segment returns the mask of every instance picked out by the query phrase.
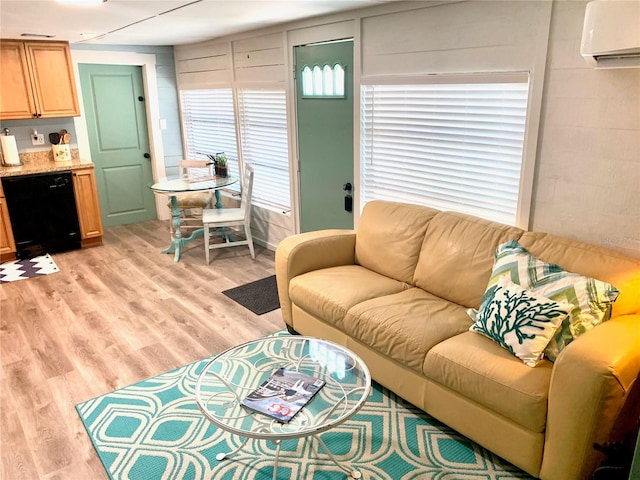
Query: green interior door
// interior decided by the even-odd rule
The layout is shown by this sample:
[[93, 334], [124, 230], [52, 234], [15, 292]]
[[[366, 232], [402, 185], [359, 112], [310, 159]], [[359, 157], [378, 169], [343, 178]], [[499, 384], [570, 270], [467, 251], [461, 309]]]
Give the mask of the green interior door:
[[[353, 213], [345, 210], [345, 194], [350, 193], [343, 190], [345, 184], [353, 184], [353, 41], [340, 42], [295, 47], [296, 79], [296, 101], [298, 129], [300, 228], [302, 232], [330, 228], [353, 228]], [[339, 86], [341, 75], [337, 65], [342, 69], [344, 80], [343, 95]]]
[[105, 227], [145, 221], [157, 218], [154, 196], [148, 185], [153, 184], [141, 67], [131, 66], [81, 64], [79, 70], [92, 160], [95, 164], [96, 180], [100, 202], [102, 219]]

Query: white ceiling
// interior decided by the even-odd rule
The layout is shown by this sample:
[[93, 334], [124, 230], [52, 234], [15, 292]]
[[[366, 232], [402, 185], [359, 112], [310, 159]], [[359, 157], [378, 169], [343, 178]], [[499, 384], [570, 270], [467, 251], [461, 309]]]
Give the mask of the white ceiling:
[[[55, 0], [0, 0], [0, 37], [7, 39], [48, 39], [44, 37], [27, 37], [22, 34], [52, 35], [51, 40], [65, 40], [75, 44], [80, 42], [117, 45], [176, 45], [201, 41], [235, 33], [320, 15], [385, 3], [392, 0], [184, 0], [110, 0], [98, 5], [81, 7], [62, 4]], [[89, 41], [82, 34], [99, 36]]]

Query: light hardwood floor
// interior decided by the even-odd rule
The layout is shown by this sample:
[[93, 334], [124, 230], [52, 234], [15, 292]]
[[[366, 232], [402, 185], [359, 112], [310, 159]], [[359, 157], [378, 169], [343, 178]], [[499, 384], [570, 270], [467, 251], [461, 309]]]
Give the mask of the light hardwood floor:
[[61, 272], [36, 278], [0, 285], [0, 455], [2, 480], [39, 479], [103, 480], [108, 478], [75, 410], [75, 404], [221, 351], [234, 345], [284, 328], [280, 310], [257, 316], [224, 296], [220, 291], [274, 274], [274, 253], [256, 245], [256, 260], [252, 260], [246, 247], [215, 250], [211, 265], [205, 266], [202, 238], [191, 244], [179, 263], [173, 263], [173, 255], [160, 254], [160, 250], [169, 244], [168, 222], [154, 221], [106, 229], [103, 246], [52, 255]]

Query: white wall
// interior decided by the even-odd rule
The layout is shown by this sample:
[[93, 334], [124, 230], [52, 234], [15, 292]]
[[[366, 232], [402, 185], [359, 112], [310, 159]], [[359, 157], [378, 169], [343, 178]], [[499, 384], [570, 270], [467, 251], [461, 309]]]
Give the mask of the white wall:
[[[207, 46], [226, 44], [222, 72], [220, 59], [209, 59], [212, 75], [190, 75], [181, 68], [180, 61], [189, 51], [204, 45], [176, 47], [178, 86], [190, 76], [194, 87], [203, 88], [204, 84], [241, 80], [239, 68], [253, 65], [241, 65], [234, 44], [241, 44], [264, 34], [272, 41], [281, 33], [284, 50], [275, 52], [279, 66], [267, 72], [266, 65], [274, 65], [273, 58], [256, 58], [255, 79], [276, 81], [292, 92], [290, 52], [293, 36], [303, 38], [307, 32], [342, 22], [353, 26], [354, 44], [361, 49], [356, 55], [356, 78], [388, 74], [391, 65], [404, 74], [456, 72], [466, 59], [474, 64], [468, 68], [481, 71], [528, 70], [532, 75], [531, 107], [529, 129], [535, 133], [527, 148], [525, 171], [532, 189], [529, 228], [606, 246], [640, 258], [640, 69], [594, 70], [578, 54], [586, 2], [553, 0], [549, 32], [548, 1], [492, 1], [455, 2], [447, 5], [442, 2], [400, 2], [243, 34], [210, 42]], [[290, 123], [292, 130], [292, 172], [297, 171], [295, 125]], [[272, 246], [288, 233], [284, 224], [270, 237]], [[272, 229], [264, 222], [265, 234]], [[214, 55], [222, 54], [212, 49]]]
[[579, 53], [581, 33], [586, 2], [568, 1], [555, 1], [553, 7], [546, 75], [543, 97], [543, 107], [534, 188], [531, 228], [609, 247], [640, 258], [640, 68], [597, 70], [588, 66]]

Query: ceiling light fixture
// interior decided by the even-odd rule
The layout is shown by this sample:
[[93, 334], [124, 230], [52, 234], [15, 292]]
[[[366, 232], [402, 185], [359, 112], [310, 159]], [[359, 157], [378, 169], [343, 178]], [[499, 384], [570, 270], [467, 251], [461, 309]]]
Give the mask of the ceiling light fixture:
[[27, 33], [23, 33], [19, 36], [23, 37], [40, 38], [54, 38], [55, 36], [56, 35], [49, 34], [45, 34]]

